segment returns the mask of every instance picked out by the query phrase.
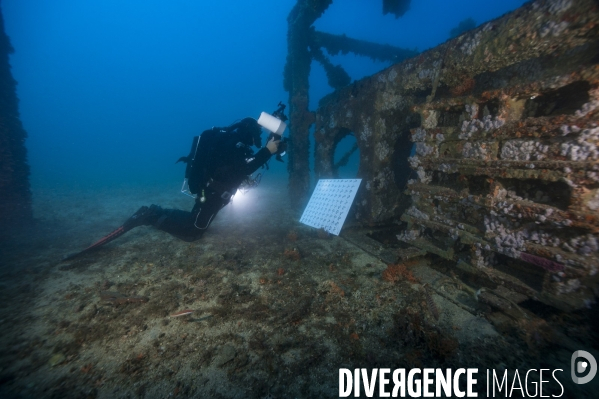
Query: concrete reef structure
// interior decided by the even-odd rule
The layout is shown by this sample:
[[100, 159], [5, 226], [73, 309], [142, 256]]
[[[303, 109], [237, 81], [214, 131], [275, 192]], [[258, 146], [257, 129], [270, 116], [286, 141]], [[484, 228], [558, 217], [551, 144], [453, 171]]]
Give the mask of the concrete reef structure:
[[[31, 196], [29, 180], [29, 168], [26, 157], [27, 153], [24, 143], [27, 136], [19, 118], [18, 103], [16, 92], [16, 83], [11, 74], [9, 60], [9, 54], [14, 51], [4, 30], [4, 21], [0, 10], [0, 225], [5, 227], [15, 224], [22, 225], [32, 220]], [[8, 233], [7, 229], [0, 229], [0, 240]]]
[[359, 175], [364, 181], [355, 203], [355, 219], [365, 225], [375, 226], [396, 222], [405, 227], [398, 235], [398, 240], [456, 263], [455, 271], [487, 288], [477, 297], [495, 308], [506, 309], [531, 298], [566, 311], [587, 306], [598, 292], [599, 246], [599, 70], [599, 8], [594, 0], [538, 0], [425, 52], [335, 92], [321, 100], [315, 119], [316, 173], [319, 178], [335, 177], [334, 150], [340, 139], [353, 131], [361, 153]]

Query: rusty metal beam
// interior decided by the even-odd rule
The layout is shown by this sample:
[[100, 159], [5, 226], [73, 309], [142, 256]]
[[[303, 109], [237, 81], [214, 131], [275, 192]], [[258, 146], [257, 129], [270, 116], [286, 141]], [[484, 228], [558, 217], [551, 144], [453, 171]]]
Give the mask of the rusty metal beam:
[[374, 60], [385, 61], [389, 61], [395, 63], [402, 61], [408, 58], [416, 56], [418, 52], [414, 50], [404, 49], [386, 44], [380, 44], [351, 38], [344, 35], [337, 35], [316, 31], [312, 31], [312, 42], [317, 46], [325, 48], [329, 54], [333, 55], [353, 53], [359, 55], [368, 57]]
[[290, 136], [288, 165], [289, 177], [289, 192], [292, 206], [296, 208], [305, 202], [308, 193], [310, 180], [309, 159], [309, 129], [314, 120], [314, 116], [309, 110], [309, 80], [311, 57], [309, 48], [310, 42], [308, 33], [310, 27], [322, 14], [332, 2], [332, 0], [299, 0], [288, 16], [288, 52], [284, 75], [284, 87], [289, 93], [290, 116], [289, 120]]

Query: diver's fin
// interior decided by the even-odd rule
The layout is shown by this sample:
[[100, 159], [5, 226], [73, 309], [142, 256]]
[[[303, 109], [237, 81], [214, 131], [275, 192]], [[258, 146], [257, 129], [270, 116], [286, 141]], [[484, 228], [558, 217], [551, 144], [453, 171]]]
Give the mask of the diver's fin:
[[124, 226], [120, 226], [120, 227], [94, 243], [80, 252], [71, 254], [65, 257], [62, 261], [72, 259], [82, 254], [95, 249], [119, 237], [128, 231]]
[[111, 241], [119, 237], [128, 231], [136, 227], [143, 225], [150, 225], [156, 222], [161, 215], [165, 212], [162, 208], [156, 205], [152, 205], [148, 208], [147, 206], [143, 206], [136, 212], [121, 226], [80, 252], [68, 255], [63, 260], [63, 261], [72, 259], [84, 253], [95, 249], [106, 244]]

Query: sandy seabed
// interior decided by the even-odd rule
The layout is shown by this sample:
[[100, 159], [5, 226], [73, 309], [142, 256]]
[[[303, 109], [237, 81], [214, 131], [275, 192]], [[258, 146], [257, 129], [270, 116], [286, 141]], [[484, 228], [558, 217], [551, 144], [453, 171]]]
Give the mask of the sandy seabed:
[[[61, 263], [63, 256], [80, 250], [122, 224], [139, 206], [152, 204], [189, 210], [194, 200], [177, 193], [177, 184], [148, 187], [121, 187], [99, 192], [92, 190], [38, 190], [35, 195], [35, 230], [20, 233], [2, 246], [0, 274], [0, 398], [155, 398], [178, 397], [221, 398], [338, 397], [339, 368], [479, 368], [482, 379], [485, 369], [519, 371], [535, 368], [564, 368], [565, 397], [592, 397], [597, 384], [577, 386], [568, 381], [572, 341], [587, 347], [597, 344], [587, 314], [553, 315], [546, 325], [523, 325], [508, 331], [498, 331], [485, 317], [485, 310], [469, 290], [444, 271], [444, 263], [427, 256], [391, 268], [343, 237], [329, 236], [298, 222], [300, 214], [289, 209], [285, 183], [264, 182], [258, 188], [236, 198], [217, 217], [207, 234], [199, 242], [186, 243], [149, 227], [138, 227], [101, 249]], [[547, 332], [556, 328], [571, 340], [565, 344]], [[546, 386], [544, 394], [561, 391], [559, 386]], [[171, 317], [182, 310], [194, 310], [189, 316]], [[485, 397], [483, 380], [479, 397]]]

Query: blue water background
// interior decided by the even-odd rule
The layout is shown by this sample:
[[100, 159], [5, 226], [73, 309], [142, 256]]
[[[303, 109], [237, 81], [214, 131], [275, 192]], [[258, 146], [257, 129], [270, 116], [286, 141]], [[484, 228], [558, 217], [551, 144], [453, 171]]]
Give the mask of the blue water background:
[[[78, 187], [103, 189], [121, 185], [146, 185], [181, 181], [184, 167], [173, 162], [188, 151], [193, 136], [212, 126], [225, 126], [245, 116], [258, 117], [261, 111], [273, 112], [279, 100], [288, 101], [288, 95], [283, 89], [283, 73], [287, 52], [287, 18], [295, 0], [264, 1], [120, 0], [3, 0], [1, 4], [7, 33], [15, 50], [10, 59], [20, 101], [21, 119], [29, 135], [27, 142], [33, 192], [38, 188]], [[369, 0], [336, 0], [315, 24], [317, 30], [422, 51], [435, 46], [449, 39], [449, 31], [470, 16], [479, 24], [500, 16], [522, 5], [522, 0], [481, 1], [467, 0], [454, 1], [438, 0], [412, 1], [411, 8], [402, 18], [382, 14], [382, 2]], [[341, 64], [354, 80], [384, 69], [390, 64], [352, 55], [330, 57], [333, 64]], [[310, 109], [315, 110], [319, 99], [331, 91], [321, 65], [312, 63]], [[266, 178], [286, 177], [286, 165], [272, 161]], [[341, 155], [351, 144], [351, 140], [339, 147]], [[357, 170], [357, 152], [352, 159], [353, 170]]]

